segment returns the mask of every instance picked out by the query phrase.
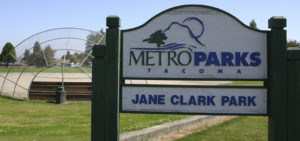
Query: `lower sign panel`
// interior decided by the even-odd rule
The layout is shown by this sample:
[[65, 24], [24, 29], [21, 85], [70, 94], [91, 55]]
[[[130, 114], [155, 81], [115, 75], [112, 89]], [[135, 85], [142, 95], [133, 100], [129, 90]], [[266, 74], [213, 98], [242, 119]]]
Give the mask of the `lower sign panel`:
[[122, 86], [122, 112], [139, 112], [144, 113], [144, 112], [167, 113], [179, 113], [202, 114], [222, 114], [227, 115], [231, 114], [236, 115], [242, 114], [251, 115], [267, 115], [267, 90], [264, 88], [209, 88], [173, 87], [170, 86], [166, 87], [154, 86], [150, 87], [132, 86]]

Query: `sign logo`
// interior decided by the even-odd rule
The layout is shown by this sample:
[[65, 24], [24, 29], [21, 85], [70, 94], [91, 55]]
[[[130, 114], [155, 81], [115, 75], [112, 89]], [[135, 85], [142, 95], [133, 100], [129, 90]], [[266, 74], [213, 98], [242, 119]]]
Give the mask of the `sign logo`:
[[[167, 35], [166, 37], [166, 32], [170, 30], [172, 27], [177, 25], [178, 26], [181, 28], [186, 29], [191, 38], [193, 39], [199, 44], [205, 47], [205, 44], [200, 41], [200, 37], [203, 35], [204, 31], [204, 25], [200, 18], [194, 17], [189, 17], [185, 19], [180, 23], [176, 21], [171, 22], [171, 23], [168, 27], [163, 30], [158, 30], [151, 34], [149, 38], [143, 40], [143, 42], [147, 42], [151, 44], [151, 43], [156, 44], [157, 48], [132, 48], [130, 49], [141, 50], [175, 50], [184, 48], [188, 48], [191, 52], [193, 52], [192, 48], [197, 48], [197, 47], [193, 45], [189, 45], [181, 43], [169, 43], [165, 45], [164, 46], [165, 42], [163, 41], [168, 39]], [[201, 29], [200, 33], [197, 35], [195, 35], [195, 34], [188, 24], [184, 24], [188, 22], [193, 22], [193, 21], [197, 22], [199, 25], [199, 29]]]
[[[150, 44], [154, 44], [157, 46], [151, 47], [132, 47], [131, 50], [140, 50], [140, 52], [138, 53], [134, 51], [130, 51], [130, 60], [129, 65], [135, 64], [136, 65], [139, 63], [146, 66], [156, 66], [154, 65], [163, 66], [163, 64], [169, 66], [173, 65], [178, 66], [189, 66], [187, 65], [199, 66], [203, 64], [202, 66], [253, 66], [253, 67], [261, 65], [260, 52], [219, 52], [221, 53], [213, 52], [208, 52], [194, 51], [194, 49], [200, 48], [196, 46], [207, 47], [200, 39], [204, 32], [204, 24], [202, 20], [198, 18], [194, 17], [189, 17], [185, 19], [180, 23], [176, 21], [171, 22], [169, 26], [162, 30], [158, 30], [151, 34], [150, 34], [149, 38], [144, 39], [143, 42]], [[198, 44], [198, 45], [187, 44], [179, 42], [172, 42], [166, 44], [167, 37], [166, 33], [173, 28], [180, 28], [185, 29], [192, 40]], [[195, 33], [186, 22], [194, 22], [194, 27], [195, 27], [195, 23], [199, 25], [196, 26], [201, 31], [197, 34]], [[155, 53], [158, 58], [158, 62], [154, 62], [152, 61], [155, 55]], [[163, 73], [167, 73], [170, 71], [166, 68]], [[219, 73], [223, 73], [223, 69], [218, 69]], [[166, 58], [166, 62], [162, 62], [162, 58]], [[199, 71], [204, 73], [204, 68]], [[239, 68], [238, 73], [243, 73]], [[151, 69], [148, 69], [149, 73], [151, 72]], [[185, 69], [182, 73], [186, 73]], [[181, 50], [182, 49], [188, 49], [186, 50]], [[186, 34], [185, 32], [181, 34]], [[182, 51], [176, 51], [180, 50]]]

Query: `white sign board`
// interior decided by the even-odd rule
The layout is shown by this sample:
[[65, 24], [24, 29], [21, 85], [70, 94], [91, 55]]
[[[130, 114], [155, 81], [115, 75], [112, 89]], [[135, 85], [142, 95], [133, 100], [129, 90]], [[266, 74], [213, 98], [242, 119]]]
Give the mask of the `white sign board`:
[[153, 87], [126, 86], [122, 86], [122, 112], [151, 112], [174, 113], [183, 113], [206, 114], [248, 114], [263, 115], [267, 114], [267, 90], [262, 88], [202, 88], [180, 87], [161, 87], [157, 86]]
[[267, 33], [262, 31], [253, 30], [243, 24], [231, 15], [223, 11], [214, 8], [202, 6], [183, 6], [162, 12], [144, 25], [136, 28], [122, 31], [123, 43], [122, 41], [123, 51], [123, 59], [122, 74], [124, 78], [152, 78], [207, 79], [267, 79]]

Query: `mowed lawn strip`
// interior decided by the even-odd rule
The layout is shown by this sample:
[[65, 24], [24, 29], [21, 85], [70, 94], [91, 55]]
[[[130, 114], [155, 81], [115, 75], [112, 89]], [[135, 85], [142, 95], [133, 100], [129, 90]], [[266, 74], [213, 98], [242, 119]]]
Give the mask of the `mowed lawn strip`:
[[183, 138], [176, 140], [177, 141], [267, 141], [268, 137], [268, 119], [267, 117], [259, 116], [242, 116], [229, 121], [225, 122], [215, 126], [208, 127], [204, 130], [200, 132], [194, 133]]
[[[90, 140], [91, 132], [91, 102], [71, 102], [67, 104], [59, 105], [38, 100], [26, 101], [21, 101], [0, 97], [0, 141], [31, 141], [35, 140], [50, 141], [56, 140], [71, 141], [81, 141]], [[176, 115], [154, 114], [130, 114], [120, 113], [120, 132], [123, 133], [141, 129], [171, 121], [182, 119], [188, 117], [188, 115]]]

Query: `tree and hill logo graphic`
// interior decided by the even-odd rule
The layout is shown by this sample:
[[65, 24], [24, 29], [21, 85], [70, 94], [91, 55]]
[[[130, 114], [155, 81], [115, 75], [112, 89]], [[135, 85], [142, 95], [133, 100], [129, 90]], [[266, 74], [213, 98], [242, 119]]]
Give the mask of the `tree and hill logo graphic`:
[[147, 39], [144, 39], [143, 42], [147, 42], [146, 41], [149, 43], [156, 43], [157, 47], [162, 47], [159, 45], [164, 44], [166, 43], [163, 41], [167, 39], [167, 37], [163, 31], [161, 30], [159, 30], [157, 31], [149, 36], [151, 37]]
[[[154, 50], [152, 51], [159, 50], [172, 50], [183, 49], [185, 48], [193, 52], [193, 48], [197, 48], [197, 46], [189, 44], [177, 42], [167, 42], [168, 40], [168, 38], [166, 34], [169, 31], [175, 26], [186, 30], [190, 38], [192, 38], [195, 42], [203, 47], [207, 47], [206, 46], [200, 39], [200, 38], [203, 34], [205, 29], [204, 28], [204, 24], [202, 20], [196, 17], [189, 17], [180, 22], [174, 21], [170, 23], [170, 25], [164, 29], [162, 29], [158, 30], [151, 34], [150, 34], [149, 38], [144, 39], [143, 42], [145, 42], [150, 44], [154, 44], [156, 45], [156, 49], [155, 47], [134, 47], [130, 49], [139, 50]], [[194, 32], [188, 23], [189, 22], [194, 22], [198, 26], [197, 29], [200, 29], [200, 32], [197, 34]], [[186, 34], [186, 32], [184, 33], [181, 34]]]

